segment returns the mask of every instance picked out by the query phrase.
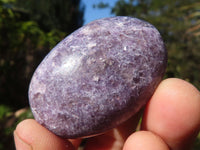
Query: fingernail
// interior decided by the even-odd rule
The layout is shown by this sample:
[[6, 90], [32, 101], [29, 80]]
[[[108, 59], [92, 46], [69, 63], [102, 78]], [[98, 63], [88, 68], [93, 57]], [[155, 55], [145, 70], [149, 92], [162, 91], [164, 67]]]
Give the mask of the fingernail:
[[22, 140], [17, 134], [15, 130], [14, 132], [14, 138], [16, 150], [32, 150], [32, 149], [31, 145], [30, 145]]

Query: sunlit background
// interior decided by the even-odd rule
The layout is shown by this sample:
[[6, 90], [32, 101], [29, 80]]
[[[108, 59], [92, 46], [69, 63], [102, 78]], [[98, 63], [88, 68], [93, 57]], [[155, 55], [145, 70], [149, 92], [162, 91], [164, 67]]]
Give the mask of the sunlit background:
[[[118, 16], [130, 16], [139, 18], [149, 22], [158, 28], [165, 42], [168, 53], [168, 65], [165, 78], [174, 77], [183, 79], [193, 84], [200, 90], [200, 4], [199, 0], [130, 0], [44, 0], [0, 0], [0, 150], [15, 150], [14, 146], [12, 133], [15, 128], [17, 123], [24, 119], [32, 117], [28, 102], [28, 86], [32, 75], [37, 66], [49, 51], [62, 39], [77, 29], [93, 20], [105, 17]], [[192, 150], [200, 150], [200, 141], [198, 137]]]

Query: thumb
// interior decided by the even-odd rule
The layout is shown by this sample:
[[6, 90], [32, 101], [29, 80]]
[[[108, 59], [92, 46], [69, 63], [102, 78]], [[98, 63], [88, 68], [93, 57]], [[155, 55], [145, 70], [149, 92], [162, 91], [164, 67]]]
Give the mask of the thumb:
[[57, 136], [52, 133], [32, 119], [27, 119], [18, 124], [15, 131], [14, 132], [14, 137], [16, 148], [18, 150], [41, 150], [74, 150], [72, 143]]

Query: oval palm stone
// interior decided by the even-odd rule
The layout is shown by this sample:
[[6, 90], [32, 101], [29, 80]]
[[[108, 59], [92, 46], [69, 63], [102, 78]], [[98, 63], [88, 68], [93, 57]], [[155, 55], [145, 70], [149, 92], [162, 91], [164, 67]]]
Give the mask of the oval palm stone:
[[31, 108], [34, 116], [37, 121], [55, 134], [65, 138], [74, 138], [88, 136], [98, 134], [106, 131], [117, 126], [128, 119], [138, 111], [151, 97], [162, 78], [164, 74], [167, 62], [167, 54], [161, 36], [155, 27], [144, 21], [135, 18], [127, 17], [112, 17], [94, 21], [82, 27], [68, 36], [57, 45], [43, 60], [36, 70], [32, 78], [29, 89], [29, 99]]

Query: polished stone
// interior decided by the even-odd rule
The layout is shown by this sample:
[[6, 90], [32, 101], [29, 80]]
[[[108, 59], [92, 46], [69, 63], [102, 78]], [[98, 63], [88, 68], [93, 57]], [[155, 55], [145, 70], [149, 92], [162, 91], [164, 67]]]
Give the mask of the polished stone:
[[160, 34], [154, 26], [144, 21], [135, 18], [127, 17], [112, 17], [94, 21], [86, 25], [74, 32], [59, 43], [43, 60], [36, 70], [32, 78], [29, 89], [29, 99], [31, 108], [34, 116], [37, 121], [55, 134], [65, 138], [75, 138], [93, 135], [101, 133], [115, 127], [131, 117], [149, 100], [160, 82], [164, 74], [167, 62], [167, 55], [163, 41]]

